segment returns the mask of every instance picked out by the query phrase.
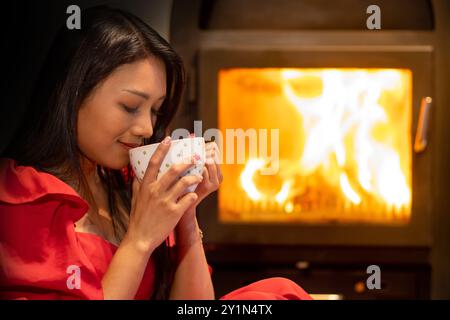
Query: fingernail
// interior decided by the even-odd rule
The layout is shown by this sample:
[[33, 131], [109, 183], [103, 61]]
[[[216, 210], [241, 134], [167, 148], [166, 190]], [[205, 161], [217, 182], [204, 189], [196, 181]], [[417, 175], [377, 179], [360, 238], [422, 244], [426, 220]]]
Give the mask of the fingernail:
[[171, 137], [170, 136], [166, 136], [162, 142], [163, 144], [168, 145], [170, 143]]

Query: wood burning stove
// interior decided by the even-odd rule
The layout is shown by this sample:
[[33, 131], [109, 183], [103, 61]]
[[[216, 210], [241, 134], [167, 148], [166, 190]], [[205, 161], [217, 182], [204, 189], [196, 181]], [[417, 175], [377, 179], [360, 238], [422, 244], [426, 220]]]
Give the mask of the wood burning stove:
[[[381, 53], [377, 48], [347, 48], [343, 50], [310, 50], [305, 46], [301, 50], [273, 51], [214, 49], [201, 51], [199, 57], [199, 90], [206, 93], [199, 96], [199, 115], [204, 127], [221, 129], [240, 128], [247, 130], [251, 128], [279, 129], [280, 161], [278, 173], [267, 177], [259, 176], [260, 188], [266, 189], [266, 195], [261, 191], [253, 198], [245, 184], [251, 183], [255, 191], [255, 181], [241, 181], [243, 172], [253, 163], [247, 153], [247, 164], [223, 164], [226, 179], [217, 199], [210, 199], [208, 210], [219, 214], [203, 216], [211, 232], [211, 242], [302, 244], [430, 245], [430, 207], [427, 202], [431, 189], [424, 181], [430, 181], [430, 147], [419, 153], [413, 152], [413, 141], [417, 130], [422, 98], [431, 95], [431, 47], [424, 46], [411, 52], [385, 48]], [[312, 91], [315, 97], [306, 97], [308, 92], [295, 91], [295, 85]], [[364, 169], [372, 184], [364, 190]], [[377, 185], [376, 179], [386, 179], [383, 187]], [[368, 123], [378, 117], [379, 126]], [[283, 190], [287, 191], [284, 199], [280, 201]], [[386, 138], [376, 139], [377, 132]], [[329, 96], [342, 94], [335, 98]]]
[[[202, 120], [203, 129], [218, 128], [223, 135], [216, 141], [222, 147], [224, 182], [217, 194], [207, 198], [199, 209], [199, 220], [205, 231], [205, 243], [209, 260], [215, 268], [219, 294], [243, 283], [235, 279], [252, 279], [256, 276], [284, 275], [302, 283], [314, 293], [335, 293], [348, 298], [428, 297], [429, 291], [429, 251], [431, 244], [432, 187], [433, 133], [430, 129], [434, 121], [432, 109], [433, 89], [433, 16], [430, 1], [411, 1], [409, 14], [420, 18], [414, 23], [405, 13], [383, 31], [368, 31], [354, 9], [351, 14], [354, 18], [342, 17], [342, 8], [303, 0], [305, 11], [286, 15], [287, 22], [270, 18], [270, 6], [277, 6], [277, 12], [295, 7], [295, 1], [258, 1], [267, 23], [262, 23], [251, 2], [233, 8], [234, 1], [196, 2], [188, 8], [186, 2], [174, 1], [171, 41], [187, 62], [189, 77], [188, 89], [178, 126], [192, 128], [193, 120]], [[383, 265], [390, 280], [382, 292], [368, 294], [360, 284], [366, 274], [364, 266], [371, 264]], [[252, 153], [251, 140], [260, 138], [258, 130], [277, 130], [277, 134], [268, 138], [269, 153], [261, 154], [259, 141]], [[227, 136], [226, 131], [232, 128], [244, 134], [244, 162], [227, 156], [237, 149], [236, 131]], [[346, 278], [349, 282], [343, 286], [323, 285], [334, 277]], [[261, 176], [260, 170], [276, 160], [277, 172]], [[288, 19], [307, 17], [309, 9], [317, 19], [302, 23]], [[274, 139], [278, 139], [276, 159], [268, 157]], [[328, 24], [319, 19], [321, 13], [329, 18]], [[366, 3], [360, 0], [357, 5], [362, 8]], [[402, 12], [400, 3], [396, 12]]]

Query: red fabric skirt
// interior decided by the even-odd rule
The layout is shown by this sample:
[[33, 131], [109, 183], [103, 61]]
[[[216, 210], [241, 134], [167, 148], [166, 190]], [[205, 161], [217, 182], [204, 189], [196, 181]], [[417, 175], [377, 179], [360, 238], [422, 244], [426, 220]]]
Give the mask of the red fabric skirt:
[[301, 287], [291, 280], [284, 278], [276, 277], [261, 280], [233, 291], [220, 298], [220, 300], [313, 300]]

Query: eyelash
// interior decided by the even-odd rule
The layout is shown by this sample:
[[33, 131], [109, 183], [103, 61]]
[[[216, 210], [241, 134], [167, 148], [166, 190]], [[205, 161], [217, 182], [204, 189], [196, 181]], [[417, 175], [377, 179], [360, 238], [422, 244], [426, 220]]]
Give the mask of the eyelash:
[[122, 105], [122, 106], [127, 113], [133, 114], [137, 112], [138, 108], [132, 108], [125, 105]]
[[[122, 106], [127, 113], [133, 114], [137, 113], [138, 109], [137, 107], [134, 108], [126, 106], [127, 105], [122, 105]], [[154, 109], [151, 109], [152, 114], [156, 115], [158, 117], [163, 115], [163, 113], [159, 111], [155, 111]]]

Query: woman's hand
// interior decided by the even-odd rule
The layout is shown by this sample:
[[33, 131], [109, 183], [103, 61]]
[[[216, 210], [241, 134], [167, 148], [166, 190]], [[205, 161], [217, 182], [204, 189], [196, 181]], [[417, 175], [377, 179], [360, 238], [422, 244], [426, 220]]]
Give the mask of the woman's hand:
[[152, 251], [162, 243], [174, 229], [182, 216], [196, 201], [199, 196], [195, 193], [186, 193], [186, 188], [194, 184], [200, 183], [204, 178], [200, 176], [185, 176], [178, 180], [177, 178], [185, 171], [194, 165], [194, 160], [187, 164], [178, 164], [174, 165], [157, 181], [157, 177], [160, 166], [170, 147], [170, 137], [169, 140], [160, 144], [150, 160], [150, 161], [141, 183], [135, 178], [133, 182], [133, 191], [131, 209], [130, 221], [126, 236], [126, 239], [145, 252]]
[[198, 197], [195, 204], [196, 205], [199, 203], [207, 196], [218, 189], [220, 184], [223, 180], [222, 173], [220, 167], [220, 155], [218, 145], [214, 142], [210, 142], [205, 145], [206, 151], [205, 162], [205, 166], [203, 170], [203, 180], [197, 187], [195, 191]]
[[220, 152], [218, 147], [215, 142], [206, 143], [205, 166], [203, 170], [203, 180], [197, 187], [195, 191], [197, 199], [187, 210], [180, 222], [177, 228], [187, 228], [189, 224], [191, 226], [196, 225], [195, 220], [196, 208], [199, 203], [210, 194], [218, 189], [223, 180], [223, 176], [220, 167]]

